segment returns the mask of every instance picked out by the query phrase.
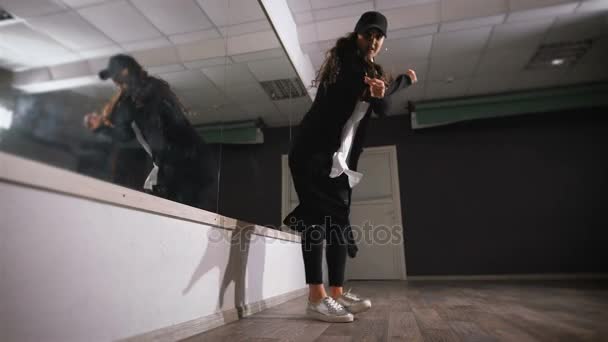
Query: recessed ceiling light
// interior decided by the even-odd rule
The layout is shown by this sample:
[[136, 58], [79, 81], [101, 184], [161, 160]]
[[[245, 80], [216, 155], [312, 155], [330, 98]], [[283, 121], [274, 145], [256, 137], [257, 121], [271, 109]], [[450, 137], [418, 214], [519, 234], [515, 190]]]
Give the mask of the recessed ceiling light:
[[545, 69], [557, 67], [571, 67], [577, 63], [587, 52], [592, 46], [594, 40], [588, 39], [578, 41], [566, 41], [540, 45], [535, 54], [528, 63], [524, 69]]

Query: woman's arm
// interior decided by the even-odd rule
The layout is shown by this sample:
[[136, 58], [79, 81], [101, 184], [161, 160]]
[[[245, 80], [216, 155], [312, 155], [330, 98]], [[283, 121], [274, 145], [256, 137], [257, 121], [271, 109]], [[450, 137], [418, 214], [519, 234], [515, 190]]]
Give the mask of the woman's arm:
[[404, 74], [400, 75], [385, 89], [383, 94], [380, 94], [383, 96], [372, 97], [370, 100], [370, 104], [374, 112], [379, 117], [385, 117], [390, 110], [391, 106], [391, 95], [416, 83], [418, 79], [414, 70], [410, 69]]
[[383, 97], [370, 97], [370, 105], [375, 113], [380, 117], [385, 117], [388, 113], [391, 107], [391, 95], [398, 91], [406, 88], [413, 84], [411, 76], [407, 74], [400, 75], [392, 82], [389, 85], [386, 89]]

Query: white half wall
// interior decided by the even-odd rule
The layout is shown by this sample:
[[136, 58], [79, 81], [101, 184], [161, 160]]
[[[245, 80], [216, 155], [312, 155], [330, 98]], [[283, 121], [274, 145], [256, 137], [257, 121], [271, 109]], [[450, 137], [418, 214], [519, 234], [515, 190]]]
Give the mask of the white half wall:
[[[283, 239], [261, 234], [262, 228], [241, 223], [240, 228], [230, 229], [105, 202], [18, 184], [0, 178], [0, 341], [105, 341], [127, 338], [176, 325], [299, 290], [306, 287], [299, 241], [295, 239]], [[82, 177], [65, 172], [66, 177]]]

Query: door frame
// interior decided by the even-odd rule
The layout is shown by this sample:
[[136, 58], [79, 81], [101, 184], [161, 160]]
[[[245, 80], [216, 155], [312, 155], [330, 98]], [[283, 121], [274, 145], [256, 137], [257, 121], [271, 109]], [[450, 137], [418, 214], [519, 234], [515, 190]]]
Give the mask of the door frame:
[[[387, 154], [389, 162], [389, 170], [391, 174], [391, 185], [392, 199], [395, 209], [395, 225], [401, 227], [401, 247], [399, 250], [399, 256], [394, 256], [394, 260], [401, 271], [400, 280], [407, 280], [407, 273], [405, 255], [405, 240], [404, 221], [402, 215], [402, 210], [398, 166], [397, 149], [396, 145], [386, 145], [382, 146], [364, 148], [362, 155], [368, 153]], [[281, 221], [289, 213], [291, 193], [290, 174], [288, 164], [288, 155], [284, 153], [281, 157], [282, 173], [282, 194]], [[360, 201], [356, 204], [371, 204], [378, 203], [377, 199], [368, 201]], [[281, 230], [288, 230], [290, 229], [282, 225]]]

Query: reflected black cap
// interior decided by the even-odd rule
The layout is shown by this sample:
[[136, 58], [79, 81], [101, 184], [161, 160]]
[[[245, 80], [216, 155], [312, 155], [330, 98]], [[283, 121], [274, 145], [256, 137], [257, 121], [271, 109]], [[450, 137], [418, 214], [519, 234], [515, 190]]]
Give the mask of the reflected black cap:
[[386, 17], [380, 13], [375, 11], [370, 11], [364, 13], [361, 17], [357, 23], [354, 31], [357, 33], [362, 34], [372, 28], [377, 28], [386, 38], [388, 25]]
[[137, 61], [132, 57], [128, 55], [122, 54], [112, 56], [109, 60], [108, 65], [106, 69], [100, 71], [98, 75], [100, 79], [105, 80], [112, 78], [119, 74], [123, 69], [127, 68], [130, 70], [137, 69], [141, 69], [141, 67]]

